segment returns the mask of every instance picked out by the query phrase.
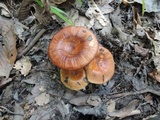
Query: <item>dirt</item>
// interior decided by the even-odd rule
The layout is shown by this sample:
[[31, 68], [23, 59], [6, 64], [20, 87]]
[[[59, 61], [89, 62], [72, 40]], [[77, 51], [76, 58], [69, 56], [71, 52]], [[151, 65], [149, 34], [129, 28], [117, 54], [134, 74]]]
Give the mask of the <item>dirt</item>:
[[[55, 5], [68, 13], [71, 9], [76, 9], [81, 13], [78, 15], [97, 22], [90, 28], [97, 37], [99, 42], [113, 54], [115, 65], [115, 72], [113, 77], [105, 84], [99, 85], [89, 83], [89, 84], [86, 88], [79, 91], [74, 91], [67, 88], [61, 83], [60, 79], [59, 68], [52, 63], [49, 58], [47, 53], [48, 51], [48, 46], [50, 41], [54, 35], [56, 33], [66, 25], [60, 18], [52, 18], [45, 5], [44, 9], [37, 7], [37, 3], [31, 0], [28, 2], [22, 4], [22, 1], [15, 1], [9, 0], [7, 1], [2, 1], [8, 8], [11, 12], [11, 17], [2, 16], [8, 21], [12, 19], [13, 21], [13, 25], [17, 24], [19, 26], [15, 26], [20, 30], [16, 36], [16, 43], [17, 55], [16, 60], [10, 59], [9, 60], [15, 63], [13, 64], [2, 62], [1, 63], [3, 55], [0, 59], [0, 65], [4, 65], [8, 64], [12, 66], [11, 70], [8, 77], [0, 77], [0, 120], [79, 120], [152, 120], [148, 117], [158, 118], [160, 107], [160, 92], [159, 94], [160, 87], [158, 75], [159, 73], [154, 57], [155, 47], [157, 43], [153, 42], [157, 31], [158, 33], [160, 28], [160, 21], [157, 19], [158, 13], [146, 13], [142, 16], [142, 11], [141, 4], [137, 3], [131, 4], [126, 4], [119, 2], [113, 1], [108, 4], [102, 1], [96, 0], [95, 3], [103, 12], [104, 8], [100, 6], [106, 4], [113, 8], [113, 11], [96, 18], [89, 18], [85, 14], [86, 10], [92, 6], [87, 2], [85, 0], [80, 8], [71, 5], [67, 6], [61, 5]], [[16, 62], [23, 58], [26, 60], [19, 65], [22, 66], [20, 72], [15, 66]], [[0, 42], [4, 48], [7, 44], [3, 44], [4, 34], [0, 34]], [[100, 24], [104, 20], [109, 20], [109, 23], [105, 24]], [[107, 18], [101, 21], [97, 20], [102, 17]], [[11, 56], [16, 56], [14, 51]], [[20, 7], [22, 12], [18, 12]], [[25, 70], [22, 74], [22, 69]], [[24, 58], [28, 56], [29, 59]]]

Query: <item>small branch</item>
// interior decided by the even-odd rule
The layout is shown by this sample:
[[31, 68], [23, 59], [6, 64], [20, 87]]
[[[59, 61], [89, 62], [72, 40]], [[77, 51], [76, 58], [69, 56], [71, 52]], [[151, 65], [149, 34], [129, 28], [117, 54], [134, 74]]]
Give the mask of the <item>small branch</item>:
[[125, 97], [130, 95], [134, 95], [146, 93], [148, 92], [158, 96], [160, 96], [160, 92], [157, 90], [152, 89], [148, 88], [145, 89], [133, 92], [121, 93], [110, 95], [110, 98]]
[[19, 115], [23, 116], [23, 114], [13, 112], [7, 108], [3, 106], [0, 106], [0, 112], [7, 112], [9, 114], [15, 115]]
[[27, 47], [20, 53], [19, 54], [17, 57], [18, 60], [20, 58], [27, 53], [35, 44], [37, 41], [38, 43], [39, 38], [43, 35], [46, 30], [47, 29], [41, 29], [41, 30], [35, 37]]

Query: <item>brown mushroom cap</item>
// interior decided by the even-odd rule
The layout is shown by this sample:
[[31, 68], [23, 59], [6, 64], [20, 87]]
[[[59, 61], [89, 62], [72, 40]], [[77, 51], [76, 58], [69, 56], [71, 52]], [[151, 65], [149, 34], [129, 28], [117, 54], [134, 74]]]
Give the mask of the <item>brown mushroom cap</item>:
[[60, 73], [61, 81], [64, 85], [70, 89], [75, 90], [79, 90], [85, 88], [88, 84], [86, 80], [86, 76], [85, 71], [82, 67], [82, 69], [72, 71], [60, 69]]
[[98, 84], [102, 84], [106, 82], [111, 79], [112, 75], [113, 77], [115, 67], [114, 62], [113, 56], [112, 55], [109, 50], [103, 47], [104, 46], [99, 46], [99, 50], [97, 54], [93, 60], [85, 67], [86, 72], [88, 81], [92, 83]]
[[58, 32], [52, 39], [49, 45], [48, 49], [48, 53], [51, 61], [57, 66], [63, 69], [70, 70], [76, 70], [84, 67], [85, 66], [93, 59], [97, 52], [98, 48], [98, 42], [96, 36], [89, 30], [83, 27], [79, 26], [68, 26], [70, 27], [66, 27]]

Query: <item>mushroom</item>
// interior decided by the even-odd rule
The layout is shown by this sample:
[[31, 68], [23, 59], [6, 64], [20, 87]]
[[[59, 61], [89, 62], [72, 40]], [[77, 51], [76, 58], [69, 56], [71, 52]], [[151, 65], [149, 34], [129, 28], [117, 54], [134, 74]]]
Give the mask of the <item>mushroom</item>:
[[112, 75], [113, 77], [115, 67], [114, 62], [113, 56], [112, 55], [109, 50], [103, 47], [104, 46], [99, 46], [99, 51], [98, 51], [96, 56], [95, 57], [85, 68], [87, 76], [88, 81], [95, 84], [102, 84], [106, 82], [111, 79]]
[[60, 69], [60, 73], [61, 81], [64, 85], [70, 89], [75, 90], [79, 90], [85, 88], [88, 84], [87, 80], [86, 82], [86, 76], [85, 71], [82, 67], [82, 69], [70, 71], [68, 70]]
[[57, 33], [55, 35], [52, 39], [49, 45], [48, 50], [49, 57], [52, 62], [57, 66], [60, 68], [67, 70], [76, 70], [82, 68], [88, 64], [95, 56], [98, 50], [98, 41], [96, 37], [91, 31], [86, 28], [79, 26], [70, 26], [64, 28]]

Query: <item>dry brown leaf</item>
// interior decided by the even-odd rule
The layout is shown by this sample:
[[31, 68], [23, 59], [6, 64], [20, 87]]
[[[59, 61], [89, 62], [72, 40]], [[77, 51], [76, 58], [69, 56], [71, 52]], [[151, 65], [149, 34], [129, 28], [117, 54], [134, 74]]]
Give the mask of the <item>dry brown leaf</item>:
[[148, 73], [148, 75], [159, 82], [160, 82], [160, 73], [156, 70], [158, 69], [154, 69], [152, 72]]
[[14, 67], [15, 69], [20, 71], [23, 76], [24, 74], [24, 76], [28, 75], [28, 74], [31, 69], [32, 64], [31, 63], [29, 57], [24, 57], [22, 58], [16, 62]]
[[2, 31], [3, 41], [2, 45], [0, 42], [0, 67], [1, 71], [0, 72], [0, 76], [6, 76], [8, 79], [11, 70], [15, 61], [17, 56], [16, 41], [16, 37], [13, 31], [13, 22], [11, 20], [5, 19], [1, 17], [0, 18], [0, 27]]

